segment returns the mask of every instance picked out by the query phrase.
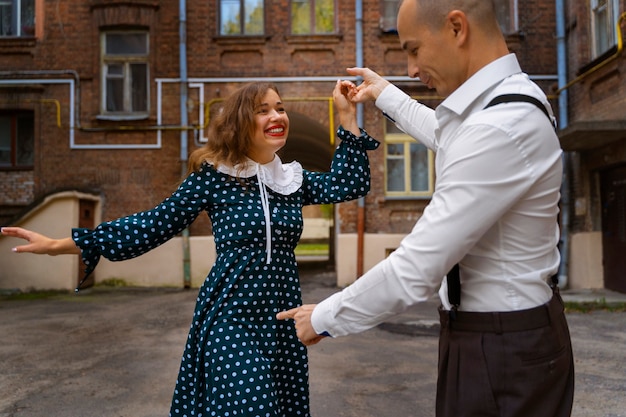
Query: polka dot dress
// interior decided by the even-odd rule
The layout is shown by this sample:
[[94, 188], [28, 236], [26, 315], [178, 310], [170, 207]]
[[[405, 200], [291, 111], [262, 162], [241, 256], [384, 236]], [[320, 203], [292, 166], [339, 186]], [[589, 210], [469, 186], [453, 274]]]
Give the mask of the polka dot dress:
[[217, 254], [216, 261], [200, 289], [173, 396], [170, 412], [171, 417], [211, 416], [290, 417], [309, 416], [308, 367], [306, 347], [297, 340], [293, 321], [280, 321], [275, 318], [277, 312], [301, 305], [300, 287], [294, 250], [302, 231], [302, 206], [308, 204], [323, 204], [340, 202], [363, 196], [369, 191], [370, 172], [366, 149], [375, 149], [379, 144], [364, 132], [360, 138], [340, 128], [337, 135], [343, 139], [335, 153], [330, 173], [302, 172], [302, 185], [288, 195], [270, 189], [266, 191], [271, 227], [270, 262], [268, 263], [266, 217], [261, 201], [262, 187], [258, 176], [236, 179], [207, 165], [187, 178], [175, 193], [154, 209], [99, 225], [95, 230], [73, 229], [73, 238], [82, 251], [83, 259], [89, 271], [94, 269], [101, 255], [112, 260], [122, 260], [138, 256], [163, 243], [183, 230], [204, 210], [208, 213], [212, 222]]

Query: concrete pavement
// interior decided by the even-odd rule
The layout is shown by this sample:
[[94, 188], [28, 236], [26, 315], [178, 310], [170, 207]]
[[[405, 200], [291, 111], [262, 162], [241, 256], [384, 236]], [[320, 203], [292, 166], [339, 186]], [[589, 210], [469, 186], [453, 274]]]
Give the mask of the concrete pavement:
[[[0, 300], [0, 417], [140, 417], [167, 416], [180, 358], [194, 306], [197, 291], [173, 289], [95, 288], [78, 294], [64, 294], [44, 299], [26, 300]], [[406, 312], [378, 327], [358, 335], [326, 340], [310, 348], [311, 405], [314, 417], [425, 417], [434, 415], [434, 405], [437, 353], [437, 300], [433, 299]], [[623, 352], [626, 345], [626, 313], [596, 311], [592, 313], [567, 313], [573, 342], [577, 376], [574, 417], [626, 417], [626, 369]], [[305, 302], [317, 302], [336, 291], [334, 273], [325, 269], [302, 267], [302, 285]], [[604, 300], [608, 302], [626, 302], [626, 295], [604, 292], [565, 292], [564, 299], [571, 301]]]

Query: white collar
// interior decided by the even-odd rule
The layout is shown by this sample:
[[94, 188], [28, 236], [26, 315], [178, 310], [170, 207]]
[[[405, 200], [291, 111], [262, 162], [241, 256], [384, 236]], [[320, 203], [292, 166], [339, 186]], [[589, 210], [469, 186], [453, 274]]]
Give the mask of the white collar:
[[511, 53], [493, 61], [481, 69], [473, 75], [451, 94], [441, 103], [440, 107], [449, 109], [458, 115], [463, 114], [477, 99], [482, 94], [487, 90], [513, 74], [517, 74], [522, 72], [520, 65], [515, 54]]
[[283, 195], [289, 195], [296, 191], [301, 187], [303, 180], [303, 167], [296, 161], [284, 164], [276, 154], [273, 160], [266, 164], [260, 164], [250, 159], [245, 162], [234, 167], [223, 165], [219, 165], [217, 169], [218, 171], [234, 177], [247, 178], [258, 176], [260, 182], [264, 183], [266, 186], [274, 191]]
[[293, 193], [301, 187], [303, 180], [303, 170], [301, 165], [295, 161], [284, 165], [276, 154], [273, 160], [266, 164], [260, 164], [250, 159], [240, 165], [233, 167], [222, 165], [218, 166], [218, 171], [234, 177], [245, 178], [257, 176], [259, 184], [259, 192], [265, 219], [266, 229], [266, 264], [271, 263], [272, 242], [271, 223], [271, 211], [269, 205], [269, 198], [266, 190], [266, 186], [279, 194], [288, 195]]

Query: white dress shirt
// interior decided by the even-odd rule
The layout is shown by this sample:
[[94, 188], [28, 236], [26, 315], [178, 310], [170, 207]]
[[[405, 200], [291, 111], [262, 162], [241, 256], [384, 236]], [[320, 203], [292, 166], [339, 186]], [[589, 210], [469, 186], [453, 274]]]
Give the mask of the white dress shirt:
[[434, 110], [415, 101], [393, 85], [386, 87], [375, 102], [400, 128], [436, 153], [435, 163], [436, 181], [432, 199], [410, 233], [390, 256], [376, 265], [350, 286], [319, 303], [313, 312], [312, 323], [316, 332], [339, 336], [362, 331], [372, 327], [412, 305], [429, 299], [438, 289], [443, 308], [450, 309], [445, 275], [455, 263], [459, 262], [462, 287], [460, 311], [510, 311], [531, 308], [547, 302], [553, 294], [546, 280], [557, 272], [560, 258], [557, 246], [559, 235], [557, 219], [562, 175], [561, 149], [551, 121], [535, 105], [521, 102], [506, 103], [483, 109], [495, 96], [512, 93], [531, 95], [540, 100], [552, 114], [546, 95], [521, 70], [515, 55], [510, 54], [491, 63], [472, 76]]

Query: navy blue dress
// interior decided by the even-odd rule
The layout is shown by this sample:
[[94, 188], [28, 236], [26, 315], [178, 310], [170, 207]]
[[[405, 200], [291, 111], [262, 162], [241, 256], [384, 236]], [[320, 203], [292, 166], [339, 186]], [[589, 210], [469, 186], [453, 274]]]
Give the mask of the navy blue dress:
[[89, 271], [94, 269], [101, 255], [114, 261], [136, 257], [158, 246], [188, 227], [202, 211], [206, 211], [211, 219], [217, 254], [217, 259], [200, 290], [182, 360], [170, 410], [171, 417], [210, 416], [248, 416], [285, 417], [310, 416], [307, 350], [297, 339], [293, 321], [279, 321], [274, 317], [278, 312], [301, 305], [301, 293], [294, 251], [303, 228], [302, 205], [335, 203], [366, 196], [370, 186], [370, 169], [366, 150], [375, 149], [379, 144], [364, 132], [360, 138], [339, 127], [338, 134], [342, 141], [336, 149], [329, 174], [306, 171], [296, 162], [283, 165], [277, 157], [274, 164], [265, 166], [252, 163], [235, 178], [228, 168], [217, 169], [205, 163], [199, 171], [189, 175], [172, 195], [153, 209], [99, 225], [95, 230], [73, 229], [73, 239], [82, 250], [83, 259]]

